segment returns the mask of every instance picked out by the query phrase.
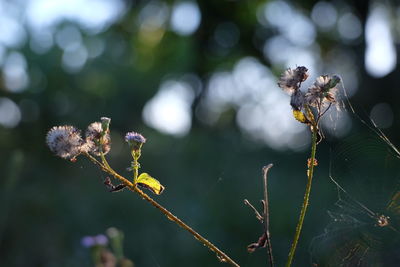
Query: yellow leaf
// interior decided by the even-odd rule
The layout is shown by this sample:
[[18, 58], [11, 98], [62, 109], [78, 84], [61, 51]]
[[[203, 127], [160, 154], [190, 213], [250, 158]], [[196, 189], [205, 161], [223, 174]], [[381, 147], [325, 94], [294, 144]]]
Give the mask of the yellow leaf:
[[307, 119], [304, 114], [304, 113], [298, 110], [293, 110], [293, 115], [296, 120], [302, 123], [307, 123]]
[[146, 188], [150, 190], [155, 194], [160, 195], [163, 191], [165, 189], [164, 186], [161, 185], [159, 181], [149, 175], [150, 174], [145, 173], [141, 173], [137, 179], [136, 184], [142, 187]]

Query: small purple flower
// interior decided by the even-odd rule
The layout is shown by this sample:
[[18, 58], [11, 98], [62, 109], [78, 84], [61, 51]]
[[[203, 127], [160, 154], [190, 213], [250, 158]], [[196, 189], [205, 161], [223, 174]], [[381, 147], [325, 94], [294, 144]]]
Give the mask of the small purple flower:
[[86, 236], [81, 239], [81, 243], [84, 247], [89, 248], [96, 246], [105, 246], [108, 244], [108, 240], [106, 236], [102, 234], [100, 234], [96, 236]]
[[108, 239], [105, 235], [101, 234], [98, 235], [94, 237], [96, 241], [97, 246], [98, 245], [100, 245], [104, 246], [108, 244]]
[[146, 138], [143, 137], [140, 133], [132, 132], [128, 132], [125, 136], [125, 141], [131, 146], [133, 150], [139, 150], [144, 143], [146, 142]]
[[95, 244], [95, 239], [91, 236], [86, 236], [82, 238], [81, 241], [82, 246], [86, 247], [87, 248], [93, 247]]
[[125, 137], [125, 139], [128, 143], [130, 142], [145, 143], [146, 141], [146, 140], [141, 134], [134, 132], [128, 132]]

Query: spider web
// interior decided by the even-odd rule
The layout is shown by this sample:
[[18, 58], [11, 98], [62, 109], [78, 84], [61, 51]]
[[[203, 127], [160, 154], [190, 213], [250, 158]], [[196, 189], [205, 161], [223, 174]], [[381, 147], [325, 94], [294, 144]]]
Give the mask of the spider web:
[[314, 266], [357, 266], [361, 267], [378, 266], [399, 266], [400, 258], [400, 193], [399, 189], [400, 173], [400, 154], [396, 148], [368, 117], [365, 121], [359, 115], [349, 112], [352, 117], [353, 129], [352, 133], [332, 146], [331, 156], [330, 179], [337, 189], [338, 197], [334, 210], [328, 212], [331, 222], [325, 229], [324, 233], [314, 239], [310, 247], [311, 260]]

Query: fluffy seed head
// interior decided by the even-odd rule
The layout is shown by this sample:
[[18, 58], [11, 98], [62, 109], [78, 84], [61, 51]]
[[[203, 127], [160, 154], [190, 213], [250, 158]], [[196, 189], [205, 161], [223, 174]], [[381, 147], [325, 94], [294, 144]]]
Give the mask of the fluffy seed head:
[[316, 107], [321, 106], [325, 106], [329, 104], [337, 104], [337, 96], [338, 88], [335, 86], [340, 82], [340, 78], [336, 76], [331, 77], [327, 75], [323, 75], [318, 77], [314, 83], [308, 90], [306, 94], [306, 102], [310, 105]]
[[300, 66], [295, 69], [288, 68], [282, 75], [279, 80], [278, 82], [278, 86], [284, 90], [282, 91], [284, 91], [290, 95], [292, 95], [295, 91], [299, 90], [301, 82], [305, 81], [308, 77], [309, 76], [307, 67], [301, 66]]
[[317, 78], [315, 82], [314, 81], [314, 86], [319, 88], [321, 91], [325, 91], [329, 88], [329, 84], [331, 79], [328, 75], [324, 75], [317, 77]]
[[81, 153], [83, 144], [84, 143], [79, 130], [72, 126], [56, 126], [51, 128], [47, 134], [46, 138], [46, 142], [52, 152], [58, 156], [65, 159], [69, 158], [73, 158]]
[[[109, 133], [109, 131], [106, 131], [104, 135], [102, 135], [103, 132], [102, 123], [98, 122], [92, 122], [88, 127], [85, 134], [86, 138], [86, 142], [85, 146], [87, 150], [87, 152], [89, 152], [97, 156], [101, 155], [102, 150], [103, 154], [107, 154], [110, 150], [111, 139]], [[101, 148], [101, 152], [99, 147], [101, 143], [102, 144]]]

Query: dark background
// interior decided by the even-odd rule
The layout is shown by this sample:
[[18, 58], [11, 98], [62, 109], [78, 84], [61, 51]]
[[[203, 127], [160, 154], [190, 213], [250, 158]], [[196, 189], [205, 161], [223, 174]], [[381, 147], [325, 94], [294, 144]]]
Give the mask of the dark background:
[[[70, 14], [52, 22], [48, 36], [43, 29], [33, 30], [30, 18], [49, 20], [45, 15], [57, 13], [43, 4], [37, 13], [29, 13], [32, 3], [2, 0], [0, 11], [12, 18], [18, 27], [9, 21], [3, 21], [0, 32], [2, 78], [0, 85], [0, 266], [89, 266], [89, 252], [79, 243], [83, 236], [101, 234], [112, 225], [125, 233], [125, 254], [139, 266], [222, 266], [212, 253], [132, 192], [108, 193], [102, 184], [105, 175], [86, 159], [80, 158], [74, 163], [55, 157], [45, 145], [45, 133], [54, 125], [71, 124], [83, 130], [92, 122], [103, 116], [111, 117], [112, 150], [108, 157], [113, 167], [125, 176], [130, 162], [129, 151], [123, 140], [125, 132], [134, 130], [142, 133], [147, 139], [141, 161], [142, 170], [159, 179], [166, 189], [162, 195], [153, 197], [214, 243], [243, 266], [266, 266], [265, 250], [249, 255], [245, 247], [258, 239], [262, 229], [250, 209], [242, 204], [245, 197], [258, 207], [262, 196], [261, 167], [274, 162], [270, 175], [271, 230], [274, 254], [278, 267], [283, 265], [289, 250], [300, 209], [306, 180], [306, 161], [310, 152], [305, 128], [295, 135], [289, 131], [278, 133], [283, 137], [300, 138], [296, 150], [266, 142], [256, 126], [251, 133], [237, 123], [237, 116], [242, 104], [254, 105], [249, 96], [235, 102], [224, 102], [220, 113], [213, 119], [207, 118], [209, 85], [214, 74], [233, 71], [244, 58], [256, 62], [275, 77], [265, 89], [278, 91], [275, 80], [285, 68], [306, 65], [311, 71], [310, 82], [319, 74], [335, 73], [340, 75], [353, 93], [351, 98], [368, 116], [377, 103], [385, 103], [385, 110], [374, 117], [394, 143], [398, 143], [399, 89], [399, 69], [395, 58], [399, 46], [400, 24], [398, 17], [400, 5], [397, 1], [208, 1], [190, 2], [201, 14], [200, 24], [191, 32], [183, 34], [171, 26], [172, 12], [179, 2], [167, 1], [108, 1], [120, 7], [119, 15], [102, 27], [86, 28], [85, 21], [72, 16], [74, 9], [64, 7]], [[331, 149], [340, 139], [329, 135], [318, 147], [317, 156], [318, 160], [310, 205], [296, 255], [294, 266], [311, 266], [309, 247], [312, 238], [323, 232], [330, 219], [326, 211], [332, 208], [336, 199], [335, 186], [328, 180]], [[150, 126], [143, 118], [143, 108], [157, 93], [164, 82], [169, 80], [187, 82], [195, 98], [188, 102], [190, 130], [171, 134]], [[367, 44], [372, 47], [384, 38], [378, 34], [367, 40], [366, 18], [371, 18], [374, 10], [385, 10], [383, 27], [391, 33], [390, 47], [375, 51], [382, 62], [366, 63]], [[76, 13], [84, 9], [95, 18], [106, 11], [96, 9], [95, 1], [77, 1]], [[273, 120], [262, 117], [255, 118], [256, 124], [280, 129], [280, 119]], [[63, 47], [78, 32], [84, 50]], [[277, 37], [284, 41], [271, 52], [265, 44]], [[337, 11], [331, 24], [319, 25], [319, 21], [327, 21], [331, 10]], [[278, 21], [267, 16], [283, 9]], [[18, 28], [22, 37], [14, 42], [7, 42], [7, 34], [18, 39]], [[233, 79], [232, 87], [225, 86], [227, 95], [240, 80]], [[284, 110], [290, 115], [289, 96], [279, 96], [288, 100]], [[46, 45], [47, 36], [54, 37], [53, 45]], [[281, 7], [274, 11], [264, 12], [273, 5]], [[59, 31], [74, 29], [62, 37]], [[309, 24], [298, 23], [298, 15]], [[314, 33], [308, 36], [310, 26]], [[277, 108], [264, 106], [265, 110]]]

